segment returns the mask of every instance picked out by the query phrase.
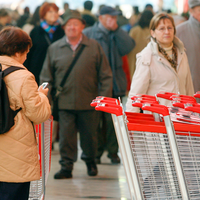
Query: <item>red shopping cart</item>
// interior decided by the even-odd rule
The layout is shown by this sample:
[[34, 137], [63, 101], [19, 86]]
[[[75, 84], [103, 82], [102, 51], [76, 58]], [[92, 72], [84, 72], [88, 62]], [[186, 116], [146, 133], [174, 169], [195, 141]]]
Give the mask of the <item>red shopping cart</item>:
[[51, 162], [51, 154], [52, 134], [52, 125], [53, 121], [52, 117], [43, 123], [35, 126], [36, 137], [38, 141], [38, 148], [40, 164], [40, 170], [41, 168], [40, 175], [41, 176], [40, 180], [35, 181], [31, 181], [30, 188], [29, 196], [29, 200], [44, 200], [45, 196], [45, 188], [50, 170]]
[[122, 106], [109, 101], [107, 104], [105, 100], [96, 105], [95, 109], [111, 113], [112, 115], [120, 150], [127, 178], [132, 200], [153, 199], [157, 200], [172, 199], [200, 199], [200, 149], [200, 125], [177, 122], [172, 123], [169, 113], [169, 108], [151, 103], [148, 105], [143, 104], [142, 109], [154, 112], [161, 115], [161, 121], [154, 121], [154, 116], [150, 114], [129, 113], [125, 113]]

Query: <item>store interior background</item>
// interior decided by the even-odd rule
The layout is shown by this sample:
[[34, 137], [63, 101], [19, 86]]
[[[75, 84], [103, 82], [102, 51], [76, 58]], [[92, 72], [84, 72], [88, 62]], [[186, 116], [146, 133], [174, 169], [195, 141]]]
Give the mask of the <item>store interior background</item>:
[[[152, 4], [154, 8], [154, 11], [157, 12], [163, 9], [166, 10], [170, 9], [173, 13], [180, 14], [184, 12], [187, 12], [188, 7], [187, 6], [187, 0], [108, 0], [100, 0], [102, 1], [96, 0], [92, 0], [94, 4], [93, 10], [91, 11], [95, 14], [99, 12], [98, 11], [99, 5], [104, 4], [115, 7], [117, 5], [119, 5], [121, 10], [122, 10], [124, 16], [128, 18], [133, 14], [133, 6], [137, 6], [139, 7], [139, 11], [142, 12], [144, 8], [144, 6], [148, 3]], [[30, 12], [33, 13], [36, 7], [44, 2], [44, 0], [0, 0], [0, 8], [7, 8], [12, 10], [16, 10], [21, 14], [23, 14], [23, 9], [27, 6], [30, 8]], [[64, 12], [63, 5], [65, 2], [69, 3], [70, 9], [77, 9], [80, 11], [84, 10], [83, 9], [83, 4], [85, 0], [48, 0], [48, 2], [55, 2], [60, 9], [59, 11], [61, 15]]]

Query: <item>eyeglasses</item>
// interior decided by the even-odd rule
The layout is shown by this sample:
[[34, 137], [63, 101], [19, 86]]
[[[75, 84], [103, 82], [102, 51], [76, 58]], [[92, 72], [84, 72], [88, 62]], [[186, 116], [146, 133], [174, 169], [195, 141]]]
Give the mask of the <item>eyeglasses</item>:
[[166, 30], [166, 29], [170, 32], [172, 32], [174, 29], [174, 27], [162, 27], [158, 29], [155, 29], [161, 32], [165, 32]]

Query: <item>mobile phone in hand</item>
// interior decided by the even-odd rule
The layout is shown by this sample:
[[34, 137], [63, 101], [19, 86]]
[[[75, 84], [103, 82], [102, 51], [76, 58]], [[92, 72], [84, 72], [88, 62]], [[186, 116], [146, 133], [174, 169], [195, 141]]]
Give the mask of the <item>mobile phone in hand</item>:
[[44, 84], [43, 82], [41, 86], [43, 87], [44, 90], [49, 84], [48, 82], [44, 82]]

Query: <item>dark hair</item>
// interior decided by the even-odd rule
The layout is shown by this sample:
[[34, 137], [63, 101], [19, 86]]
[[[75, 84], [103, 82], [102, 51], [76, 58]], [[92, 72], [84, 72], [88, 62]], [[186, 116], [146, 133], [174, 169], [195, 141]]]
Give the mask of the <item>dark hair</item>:
[[41, 6], [39, 11], [40, 19], [44, 19], [44, 18], [46, 14], [50, 9], [51, 8], [52, 8], [56, 11], [58, 12], [59, 9], [55, 3], [50, 3], [46, 2]]
[[145, 6], [145, 10], [147, 8], [152, 8], [153, 10], [153, 5], [151, 4], [146, 4]]
[[142, 14], [141, 15], [140, 20], [139, 18], [138, 25], [142, 28], [149, 27], [150, 22], [154, 15], [150, 10], [144, 10]]
[[93, 2], [88, 0], [84, 2], [84, 7], [86, 10], [90, 10], [91, 11], [93, 7]]
[[11, 56], [15, 55], [15, 53], [23, 53], [29, 49], [32, 45], [32, 41], [30, 37], [26, 32], [21, 29], [17, 27], [11, 26], [7, 26], [1, 30], [0, 33], [0, 55], [4, 55]]

